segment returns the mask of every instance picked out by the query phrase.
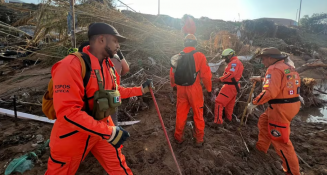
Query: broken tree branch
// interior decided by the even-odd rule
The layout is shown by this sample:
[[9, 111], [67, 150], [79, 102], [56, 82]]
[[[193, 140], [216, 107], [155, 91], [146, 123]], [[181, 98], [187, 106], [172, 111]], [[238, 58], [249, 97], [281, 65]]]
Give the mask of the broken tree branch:
[[315, 62], [305, 64], [300, 67], [296, 68], [296, 71], [299, 73], [301, 73], [307, 70], [316, 68], [321, 67], [327, 67], [327, 64], [324, 64], [322, 61], [318, 60], [313, 61]]

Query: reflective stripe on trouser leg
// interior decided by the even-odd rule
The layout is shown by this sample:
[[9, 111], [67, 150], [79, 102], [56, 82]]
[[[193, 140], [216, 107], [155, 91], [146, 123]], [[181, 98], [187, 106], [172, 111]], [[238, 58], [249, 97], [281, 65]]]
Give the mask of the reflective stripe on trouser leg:
[[222, 116], [223, 110], [223, 106], [220, 104], [216, 103], [215, 106], [215, 114], [214, 123], [218, 124], [222, 124], [223, 123]]
[[99, 162], [109, 175], [110, 174], [116, 175], [114, 174], [124, 175], [126, 174], [131, 175], [133, 174], [131, 170], [127, 165], [125, 156], [121, 153], [121, 149], [122, 147], [117, 149], [115, 148], [105, 140], [101, 140], [95, 145], [91, 151], [94, 156]]

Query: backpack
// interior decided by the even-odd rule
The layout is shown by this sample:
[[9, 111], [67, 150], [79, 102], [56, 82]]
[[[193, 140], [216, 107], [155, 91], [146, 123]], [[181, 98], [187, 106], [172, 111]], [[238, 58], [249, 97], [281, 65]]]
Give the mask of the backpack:
[[[46, 92], [43, 97], [42, 102], [42, 110], [45, 115], [51, 120], [55, 120], [56, 119], [56, 115], [53, 104], [53, 82], [52, 78], [51, 78], [48, 84], [48, 88]], [[69, 55], [74, 55], [78, 57], [81, 64], [82, 70], [82, 76], [83, 80], [84, 88], [85, 89], [88, 82], [90, 78], [91, 72], [91, 64], [90, 59], [88, 55], [82, 52], [76, 52]], [[84, 90], [84, 95], [85, 93], [84, 99], [87, 99], [86, 92], [86, 90]], [[85, 106], [87, 112], [89, 109], [88, 105]]]
[[198, 72], [196, 72], [195, 61], [193, 55], [193, 54], [197, 52], [196, 50], [191, 51], [193, 52], [187, 53], [182, 52], [180, 53], [182, 56], [178, 61], [176, 69], [175, 74], [174, 73], [175, 84], [182, 86], [188, 86], [193, 85], [196, 79]]

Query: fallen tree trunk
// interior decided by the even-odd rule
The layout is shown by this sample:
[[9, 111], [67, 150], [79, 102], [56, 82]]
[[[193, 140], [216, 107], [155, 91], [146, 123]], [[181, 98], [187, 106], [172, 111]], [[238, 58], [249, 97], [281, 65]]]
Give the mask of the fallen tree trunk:
[[305, 64], [300, 67], [296, 68], [296, 71], [299, 73], [301, 73], [305, 71], [310, 69], [314, 69], [320, 67], [327, 67], [327, 64], [325, 64], [319, 60], [317, 60], [314, 62]]

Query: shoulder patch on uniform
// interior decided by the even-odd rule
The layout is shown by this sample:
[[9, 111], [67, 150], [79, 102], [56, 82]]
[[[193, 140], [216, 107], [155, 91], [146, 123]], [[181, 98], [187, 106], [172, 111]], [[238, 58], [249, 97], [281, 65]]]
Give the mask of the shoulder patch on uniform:
[[272, 80], [269, 79], [265, 80], [264, 85], [263, 87], [266, 88], [268, 88], [270, 83], [272, 82], [270, 81]]
[[293, 83], [291, 82], [287, 82], [286, 84], [287, 88], [293, 88]]
[[229, 70], [233, 72], [235, 71], [235, 68], [233, 67]]
[[299, 80], [297, 80], [295, 81], [296, 85], [299, 85]]
[[293, 89], [292, 91], [291, 89], [289, 92], [289, 95], [293, 95], [294, 93]]
[[234, 63], [230, 65], [233, 67], [237, 67], [235, 66], [238, 64]]
[[293, 76], [291, 75], [287, 75], [287, 80], [292, 80], [293, 78]]
[[266, 79], [270, 79], [271, 78], [271, 74], [267, 74], [266, 77]]
[[290, 70], [288, 69], [286, 69], [284, 70], [285, 74], [289, 74], [290, 72]]

